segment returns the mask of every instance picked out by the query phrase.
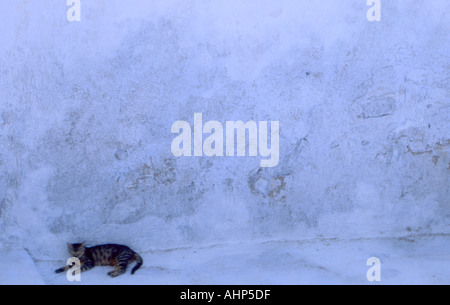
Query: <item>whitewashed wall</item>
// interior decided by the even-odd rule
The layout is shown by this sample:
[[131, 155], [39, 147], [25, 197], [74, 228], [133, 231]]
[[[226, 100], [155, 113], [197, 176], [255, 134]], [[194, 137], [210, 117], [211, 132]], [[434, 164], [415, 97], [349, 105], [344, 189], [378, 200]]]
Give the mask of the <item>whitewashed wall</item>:
[[[366, 0], [274, 1], [82, 1], [81, 22], [67, 22], [65, 1], [0, 0], [0, 244], [5, 248], [25, 247], [44, 256], [64, 249], [66, 241], [86, 241], [90, 243], [121, 242], [142, 250], [255, 239], [363, 238], [367, 237], [449, 233], [450, 165], [449, 0], [382, 1], [382, 22], [368, 22]], [[170, 148], [174, 135], [170, 133], [172, 123], [178, 120], [193, 122], [194, 112], [202, 112], [204, 120], [280, 121], [280, 161], [278, 167], [259, 169], [260, 158], [240, 157], [173, 157]]]

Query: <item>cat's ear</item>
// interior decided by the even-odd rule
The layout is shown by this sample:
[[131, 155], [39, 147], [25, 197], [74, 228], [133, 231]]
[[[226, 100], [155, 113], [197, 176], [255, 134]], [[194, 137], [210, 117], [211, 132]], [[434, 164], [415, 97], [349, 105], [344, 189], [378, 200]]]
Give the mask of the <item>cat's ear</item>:
[[85, 247], [85, 241], [83, 241], [80, 246], [83, 247]]

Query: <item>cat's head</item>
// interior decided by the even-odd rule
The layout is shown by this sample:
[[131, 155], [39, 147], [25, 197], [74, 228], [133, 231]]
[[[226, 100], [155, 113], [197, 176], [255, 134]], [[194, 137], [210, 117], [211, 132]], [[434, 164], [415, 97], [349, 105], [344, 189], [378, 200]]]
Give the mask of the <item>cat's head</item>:
[[69, 253], [72, 257], [74, 257], [80, 258], [84, 255], [86, 247], [85, 246], [85, 242], [81, 243], [77, 243], [73, 244], [69, 243], [67, 244]]

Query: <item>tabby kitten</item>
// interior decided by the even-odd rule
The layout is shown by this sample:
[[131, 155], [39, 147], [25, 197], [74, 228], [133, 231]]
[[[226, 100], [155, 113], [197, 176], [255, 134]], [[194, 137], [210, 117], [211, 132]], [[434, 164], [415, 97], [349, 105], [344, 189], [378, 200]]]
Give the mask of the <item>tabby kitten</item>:
[[[128, 247], [123, 245], [111, 244], [100, 245], [92, 247], [86, 247], [84, 242], [80, 244], [78, 243], [72, 244], [68, 243], [69, 254], [73, 257], [79, 258], [81, 263], [81, 271], [83, 272], [93, 268], [95, 266], [114, 266], [115, 270], [109, 272], [108, 275], [115, 277], [125, 273], [127, 268], [128, 264], [134, 261], [137, 263], [131, 271], [133, 275], [135, 271], [140, 268], [143, 263], [142, 257]], [[68, 265], [55, 270], [56, 273], [60, 273], [69, 270], [72, 266]]]

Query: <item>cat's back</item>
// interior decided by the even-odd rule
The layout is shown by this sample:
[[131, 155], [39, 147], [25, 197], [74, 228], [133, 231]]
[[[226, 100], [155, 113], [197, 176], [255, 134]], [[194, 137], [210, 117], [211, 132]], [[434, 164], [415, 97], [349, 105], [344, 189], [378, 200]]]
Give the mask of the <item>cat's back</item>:
[[112, 250], [129, 251], [127, 250], [132, 251], [129, 247], [125, 245], [115, 244], [103, 244], [101, 245], [97, 245], [89, 248], [87, 249], [96, 250]]
[[135, 253], [128, 246], [116, 244], [103, 244], [101, 245], [97, 245], [86, 249], [86, 253], [89, 258], [97, 265], [114, 265], [116, 262], [116, 258], [120, 255], [127, 254], [131, 256]]

